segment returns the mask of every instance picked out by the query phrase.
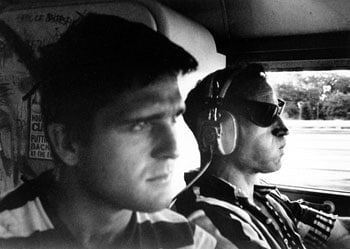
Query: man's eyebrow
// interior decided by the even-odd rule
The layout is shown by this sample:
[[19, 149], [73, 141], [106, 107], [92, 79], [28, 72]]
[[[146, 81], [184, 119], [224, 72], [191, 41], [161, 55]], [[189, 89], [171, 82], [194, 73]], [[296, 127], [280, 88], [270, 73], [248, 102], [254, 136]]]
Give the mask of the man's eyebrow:
[[[158, 112], [148, 114], [146, 113], [143, 115], [137, 116], [138, 112], [139, 111], [135, 111], [136, 117], [133, 118], [131, 114], [129, 117], [126, 117], [126, 120], [131, 121], [148, 121], [158, 119], [160, 119], [167, 116], [171, 116], [174, 114], [177, 116], [182, 115], [185, 111], [185, 106], [183, 105], [179, 105], [173, 108], [166, 108]], [[171, 115], [168, 114], [171, 113]]]
[[143, 105], [148, 103], [151, 105], [155, 103], [166, 103], [175, 104], [181, 101], [182, 99], [180, 94], [171, 94], [167, 95], [151, 93], [149, 94], [145, 94], [136, 99], [136, 103]]
[[128, 123], [145, 122], [163, 118], [167, 116], [173, 116], [174, 113], [176, 116], [181, 115], [185, 112], [185, 103], [180, 103], [175, 106], [169, 107], [165, 107], [157, 111], [151, 112], [153, 111], [147, 111], [148, 108], [152, 106], [152, 104], [148, 105], [146, 104], [139, 108], [136, 108], [130, 111], [130, 110], [125, 109], [114, 112], [110, 110], [108, 111], [109, 115], [108, 114], [105, 121], [105, 125], [110, 125], [115, 124], [116, 121], [120, 123], [120, 125], [126, 124]]

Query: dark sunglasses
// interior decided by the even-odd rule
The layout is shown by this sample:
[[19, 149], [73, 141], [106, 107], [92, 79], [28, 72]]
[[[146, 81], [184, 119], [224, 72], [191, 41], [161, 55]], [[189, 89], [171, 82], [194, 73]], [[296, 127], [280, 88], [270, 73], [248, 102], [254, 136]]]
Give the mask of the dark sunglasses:
[[267, 127], [271, 125], [276, 121], [277, 117], [282, 114], [285, 106], [285, 101], [281, 99], [278, 99], [278, 105], [273, 104], [243, 99], [236, 100], [239, 102], [237, 108], [234, 108], [236, 113], [241, 114], [255, 124], [262, 127]]

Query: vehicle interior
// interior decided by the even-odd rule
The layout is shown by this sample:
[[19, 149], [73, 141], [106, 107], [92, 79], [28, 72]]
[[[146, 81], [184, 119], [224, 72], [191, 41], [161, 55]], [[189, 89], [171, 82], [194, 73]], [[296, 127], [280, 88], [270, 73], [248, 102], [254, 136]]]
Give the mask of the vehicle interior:
[[[320, 0], [316, 1], [302, 0], [293, 1], [239, 0], [122, 0], [118, 1], [104, 0], [77, 1], [69, 0], [33, 1], [13, 0], [0, 0], [0, 152], [1, 158], [0, 195], [18, 185], [22, 179], [34, 177], [52, 166], [50, 152], [41, 127], [40, 109], [37, 105], [41, 98], [32, 90], [33, 84], [30, 75], [36, 73], [36, 59], [40, 57], [40, 47], [55, 41], [75, 19], [88, 12], [106, 13], [120, 16], [129, 20], [143, 23], [161, 33], [193, 54], [200, 64], [198, 70], [183, 89], [184, 95], [202, 78], [213, 71], [242, 62], [258, 62], [264, 65], [268, 73], [339, 70], [346, 75], [350, 68], [350, 0]], [[326, 210], [331, 210], [340, 215], [350, 216], [350, 170], [345, 167], [350, 165], [350, 125], [345, 121], [350, 119], [350, 107], [341, 123], [327, 128], [327, 134], [338, 134], [333, 143], [340, 145], [342, 165], [332, 171], [333, 161], [327, 161], [325, 168], [317, 169], [323, 177], [337, 173], [328, 186], [312, 184], [318, 176], [314, 171], [302, 171], [304, 166], [300, 166], [297, 172], [289, 177], [290, 181], [297, 181], [298, 176], [305, 175], [309, 184], [292, 185], [283, 181], [266, 181], [273, 184], [278, 184], [280, 190], [292, 199], [302, 199], [307, 202], [312, 202], [315, 207]], [[350, 103], [350, 75], [345, 77], [344, 103]], [[306, 163], [311, 167], [316, 167], [318, 163], [312, 160], [320, 156], [324, 150], [320, 150]], [[329, 154], [333, 159], [340, 158], [338, 154]], [[310, 142], [315, 137], [306, 137], [306, 143]], [[341, 182], [342, 188], [333, 188]], [[296, 127], [301, 130], [299, 122]], [[317, 133], [314, 128], [311, 133]], [[303, 130], [302, 134], [310, 132]], [[288, 136], [293, 137], [293, 132]]]

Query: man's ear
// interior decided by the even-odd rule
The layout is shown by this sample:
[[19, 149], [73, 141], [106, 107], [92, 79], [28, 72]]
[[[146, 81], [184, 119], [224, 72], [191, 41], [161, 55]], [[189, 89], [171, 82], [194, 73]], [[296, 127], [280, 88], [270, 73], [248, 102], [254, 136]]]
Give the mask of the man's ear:
[[64, 125], [56, 123], [52, 123], [47, 127], [47, 131], [49, 138], [51, 142], [51, 148], [57, 155], [62, 161], [62, 162], [68, 166], [73, 166], [77, 164], [79, 160], [79, 147], [77, 143], [73, 141], [72, 142], [71, 136], [67, 133]]

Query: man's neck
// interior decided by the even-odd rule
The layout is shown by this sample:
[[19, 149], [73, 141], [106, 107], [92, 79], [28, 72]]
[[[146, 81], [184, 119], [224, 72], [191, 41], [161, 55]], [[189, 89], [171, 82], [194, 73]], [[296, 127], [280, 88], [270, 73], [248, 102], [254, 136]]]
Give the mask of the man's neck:
[[49, 201], [55, 209], [59, 218], [77, 241], [85, 248], [108, 248], [116, 241], [122, 238], [127, 227], [131, 219], [133, 213], [131, 210], [123, 209], [118, 210], [114, 208], [103, 206], [101, 202], [87, 198], [83, 193], [73, 190], [77, 189], [68, 184], [60, 184], [51, 195], [49, 193]]
[[[72, 232], [78, 241], [86, 248], [112, 248], [113, 244], [123, 241], [125, 234], [125, 230], [131, 219], [132, 212], [129, 210], [121, 210], [108, 220], [102, 218], [102, 219], [97, 222], [96, 218], [94, 223], [90, 218], [89, 223], [85, 222], [74, 224], [74, 228]], [[80, 227], [82, 229], [75, 229]]]
[[254, 196], [254, 185], [256, 182], [257, 178], [257, 174], [251, 174], [242, 170], [241, 170], [233, 165], [227, 166], [227, 165], [223, 167], [216, 167], [212, 174], [228, 182], [233, 185], [237, 188], [237, 193], [238, 195], [247, 197], [250, 201], [254, 202], [253, 194]]

